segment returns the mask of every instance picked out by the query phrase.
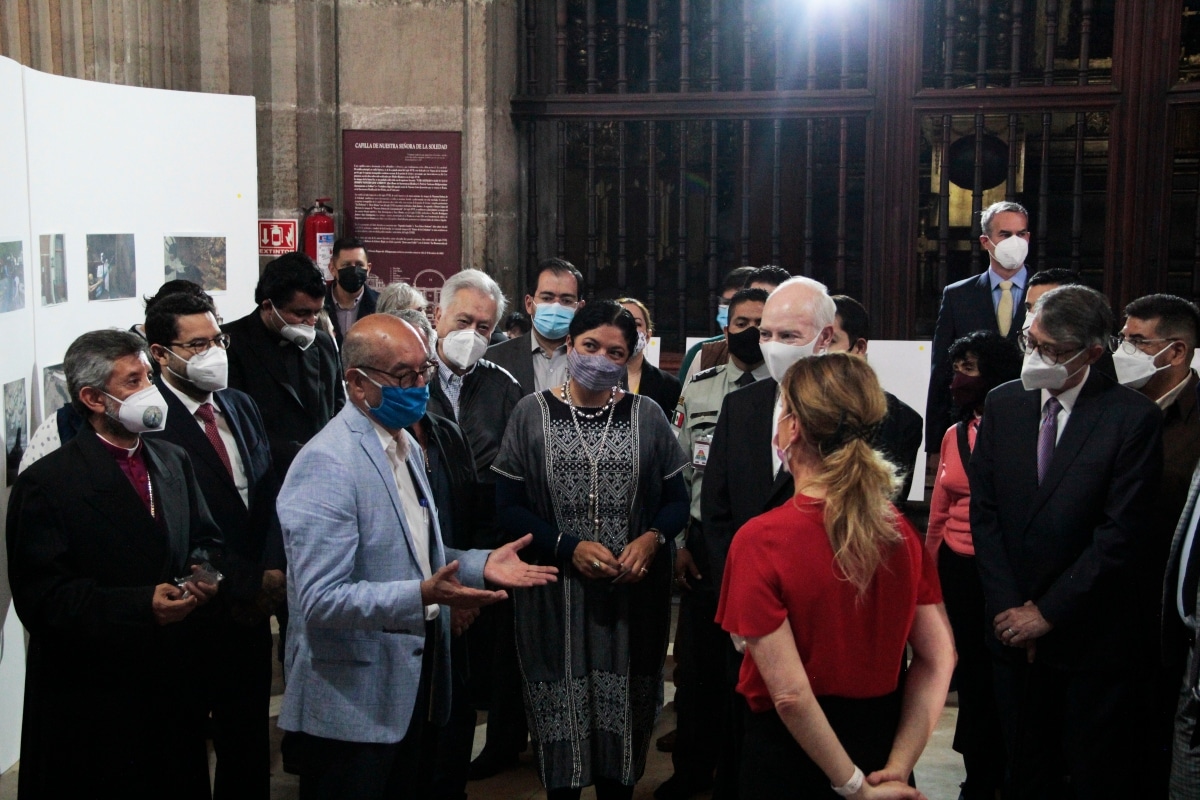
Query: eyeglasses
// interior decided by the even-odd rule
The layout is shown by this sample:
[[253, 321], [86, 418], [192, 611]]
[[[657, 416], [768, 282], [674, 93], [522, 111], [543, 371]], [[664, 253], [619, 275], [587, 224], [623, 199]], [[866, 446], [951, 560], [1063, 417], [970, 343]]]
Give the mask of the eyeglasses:
[[195, 355], [208, 350], [212, 347], [217, 347], [221, 349], [227, 349], [231, 340], [228, 334], [223, 333], [211, 339], [195, 339], [187, 343], [177, 342], [169, 342], [170, 347], [179, 347]]
[[1033, 342], [1026, 334], [1022, 333], [1017, 338], [1017, 344], [1025, 355], [1030, 355], [1036, 350], [1043, 361], [1051, 365], [1056, 365], [1068, 360], [1083, 348], [1077, 346], [1064, 348], [1053, 345]]
[[552, 292], [542, 292], [537, 295], [536, 302], [550, 304], [557, 303], [565, 307], [570, 308], [574, 307], [578, 304], [579, 299], [576, 295], [570, 294], [556, 294]]
[[426, 385], [432, 380], [440, 365], [437, 360], [431, 358], [424, 363], [419, 370], [406, 370], [397, 374], [388, 372], [379, 368], [364, 366], [358, 368], [382, 374], [396, 381], [399, 387], [407, 389], [418, 387], [418, 380], [422, 380]]
[[1179, 339], [1171, 338], [1145, 338], [1138, 336], [1125, 337], [1124, 335], [1115, 335], [1110, 340], [1110, 350], [1115, 354], [1118, 350], [1122, 350], [1127, 354], [1132, 355], [1141, 350], [1146, 346], [1155, 343], [1180, 341]]

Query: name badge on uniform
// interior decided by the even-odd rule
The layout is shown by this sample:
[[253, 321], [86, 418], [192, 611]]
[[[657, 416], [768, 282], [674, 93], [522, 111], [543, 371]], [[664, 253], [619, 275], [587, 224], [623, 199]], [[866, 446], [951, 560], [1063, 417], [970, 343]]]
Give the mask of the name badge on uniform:
[[697, 437], [693, 443], [692, 464], [693, 468], [702, 469], [706, 466], [712, 441], [712, 435], [703, 435]]

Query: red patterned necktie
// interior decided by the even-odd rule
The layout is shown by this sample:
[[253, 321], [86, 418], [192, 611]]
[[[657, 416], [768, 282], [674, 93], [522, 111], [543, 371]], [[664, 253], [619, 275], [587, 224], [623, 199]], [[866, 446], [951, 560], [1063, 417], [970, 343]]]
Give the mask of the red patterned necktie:
[[215, 450], [231, 477], [234, 475], [229, 455], [220, 434], [216, 423], [212, 403], [204, 403], [197, 408], [196, 415], [204, 424], [205, 433], [208, 440]]

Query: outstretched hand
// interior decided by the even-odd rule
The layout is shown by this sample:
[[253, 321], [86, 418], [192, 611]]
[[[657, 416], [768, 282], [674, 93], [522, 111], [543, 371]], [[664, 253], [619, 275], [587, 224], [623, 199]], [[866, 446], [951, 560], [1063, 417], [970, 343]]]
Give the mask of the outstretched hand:
[[556, 581], [557, 568], [553, 566], [544, 566], [528, 564], [520, 559], [518, 552], [532, 542], [533, 534], [527, 534], [519, 539], [496, 549], [490, 553], [484, 567], [483, 576], [489, 583], [509, 588], [524, 588], [544, 585]]
[[441, 568], [428, 579], [421, 582], [421, 596], [423, 605], [446, 605], [452, 608], [477, 608], [498, 602], [507, 598], [507, 592], [471, 588], [464, 585], [456, 578], [460, 563], [456, 560]]

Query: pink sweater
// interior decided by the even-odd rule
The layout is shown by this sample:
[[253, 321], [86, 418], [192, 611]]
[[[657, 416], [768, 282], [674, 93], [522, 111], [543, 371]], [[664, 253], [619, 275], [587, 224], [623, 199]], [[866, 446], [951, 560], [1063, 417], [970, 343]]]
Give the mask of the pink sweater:
[[[953, 425], [946, 431], [941, 445], [940, 460], [931, 500], [926, 547], [931, 554], [936, 554], [943, 541], [953, 552], [967, 556], [974, 556], [974, 550], [970, 527], [970, 489], [964, 462], [959, 453], [957, 425]], [[973, 451], [979, 423], [977, 417], [970, 422], [968, 429], [968, 444]]]

